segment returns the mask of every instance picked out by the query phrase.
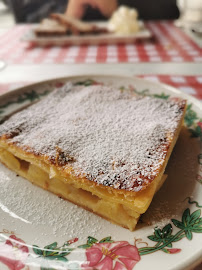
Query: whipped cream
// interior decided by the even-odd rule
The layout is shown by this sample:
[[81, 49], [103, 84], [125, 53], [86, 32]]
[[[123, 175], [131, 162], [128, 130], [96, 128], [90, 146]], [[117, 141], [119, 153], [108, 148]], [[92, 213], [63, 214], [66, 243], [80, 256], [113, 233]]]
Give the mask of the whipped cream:
[[136, 33], [138, 30], [139, 32], [139, 25], [137, 20], [138, 16], [138, 13], [136, 9], [127, 7], [128, 6], [120, 6], [112, 15], [109, 21], [108, 26], [110, 30], [111, 31], [120, 34], [129, 34]]

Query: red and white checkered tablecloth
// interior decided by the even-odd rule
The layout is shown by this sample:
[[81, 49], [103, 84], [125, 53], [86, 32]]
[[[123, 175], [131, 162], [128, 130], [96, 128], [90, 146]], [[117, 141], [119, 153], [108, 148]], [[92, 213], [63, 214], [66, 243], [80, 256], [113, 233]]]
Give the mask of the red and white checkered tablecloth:
[[[141, 76], [138, 76], [154, 82], [160, 82], [168, 84], [175, 87], [183, 92], [191, 95], [197, 98], [202, 100], [202, 76], [181, 76], [161, 75], [145, 75]], [[32, 83], [34, 82], [28, 82], [22, 81], [20, 82], [13, 83], [7, 84], [0, 84], [0, 94], [13, 90], [19, 87], [27, 85]]]
[[17, 64], [60, 63], [118, 63], [123, 62], [127, 63], [146, 62], [202, 62], [202, 49], [196, 44], [183, 32], [179, 29], [171, 22], [165, 21], [161, 22], [149, 22], [145, 24], [151, 31], [153, 35], [153, 39], [135, 42], [137, 43], [129, 44], [103, 45], [62, 46], [62, 47], [51, 46], [43, 47], [37, 47], [29, 43], [20, 41], [20, 38], [33, 26], [29, 25], [17, 25], [2, 36], [1, 35], [0, 50], [0, 58], [4, 59], [7, 63]]

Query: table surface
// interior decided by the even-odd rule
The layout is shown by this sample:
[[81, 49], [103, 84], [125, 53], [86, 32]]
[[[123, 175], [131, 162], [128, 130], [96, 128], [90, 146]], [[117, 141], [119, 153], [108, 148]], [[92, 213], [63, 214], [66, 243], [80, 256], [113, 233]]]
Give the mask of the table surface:
[[[167, 21], [159, 21], [157, 22], [152, 21], [145, 23], [145, 27], [151, 32], [151, 38], [142, 37], [134, 42], [129, 44], [128, 36], [119, 37], [119, 44], [111, 43], [118, 36], [114, 34], [104, 35], [100, 35], [99, 38], [104, 43], [94, 44], [94, 42], [98, 39], [93, 36], [89, 36], [85, 38], [85, 43], [82, 47], [76, 42], [84, 42], [84, 36], [70, 36], [54, 39], [50, 37], [42, 38], [42, 40], [46, 40], [46, 46], [40, 47], [38, 42], [41, 38], [37, 40], [33, 32], [34, 25], [27, 25], [23, 24], [15, 26], [1, 37], [0, 58], [4, 59], [9, 64], [54, 64], [93, 63], [140, 63], [144, 62], [151, 63], [163, 63], [167, 62], [172, 63], [183, 63], [187, 62], [200, 63], [202, 62], [202, 50], [200, 46], [196, 44], [193, 40], [171, 22]], [[67, 42], [61, 46], [50, 46], [51, 42], [56, 42], [61, 44], [62, 40]], [[25, 41], [21, 40], [26, 36], [31, 36], [32, 38]]]
[[[183, 75], [202, 75], [202, 61], [197, 62], [185, 62], [181, 63], [173, 62], [172, 63], [162, 62], [154, 63], [156, 62], [126, 63], [67, 63], [59, 64], [61, 63], [52, 64], [48, 63], [28, 64], [19, 64], [5, 63], [6, 65], [2, 70], [0, 67], [0, 83], [11, 83], [21, 81], [40, 81], [52, 78], [54, 78], [75, 75], [87, 75], [99, 73], [104, 75], [106, 74], [127, 75], [131, 76], [138, 75], [154, 74]], [[0, 36], [4, 36], [11, 27], [0, 27]], [[0, 44], [0, 49], [2, 48]], [[202, 47], [201, 52], [202, 54]]]
[[[76, 75], [90, 75], [94, 74], [111, 75], [125, 75], [129, 76], [142, 75], [169, 75], [178, 76], [182, 75], [191, 76], [202, 76], [202, 62], [168, 63], [167, 62], [161, 63], [151, 63], [144, 62], [140, 63], [103, 63], [67, 64], [47, 64], [43, 63], [39, 64], [8, 64], [2, 69], [0, 69], [0, 84], [10, 84], [20, 82], [25, 82], [42, 81], [48, 79]], [[0, 31], [0, 35], [4, 34], [8, 30], [2, 28]], [[197, 270], [202, 270], [202, 265], [201, 265], [194, 269]], [[201, 91], [202, 93], [202, 86]]]

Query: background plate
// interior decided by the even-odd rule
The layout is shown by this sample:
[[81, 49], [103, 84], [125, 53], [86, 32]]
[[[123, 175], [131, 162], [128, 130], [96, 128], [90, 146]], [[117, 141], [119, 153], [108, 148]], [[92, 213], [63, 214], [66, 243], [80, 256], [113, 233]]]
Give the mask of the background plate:
[[[132, 43], [140, 39], [147, 39], [152, 37], [152, 34], [149, 29], [146, 28], [143, 22], [139, 22], [140, 26], [140, 30], [137, 33], [128, 35], [115, 34], [107, 33], [109, 34], [90, 35], [76, 36], [76, 35], [49, 37], [37, 37], [34, 32], [34, 29], [29, 30], [22, 38], [22, 41], [25, 41], [32, 42], [36, 44], [41, 46], [52, 45], [60, 46], [68, 44], [69, 45], [74, 45], [89, 44], [93, 45], [100, 44], [106, 44], [127, 43]], [[103, 27], [107, 27], [107, 23], [101, 22], [97, 22], [96, 25]]]

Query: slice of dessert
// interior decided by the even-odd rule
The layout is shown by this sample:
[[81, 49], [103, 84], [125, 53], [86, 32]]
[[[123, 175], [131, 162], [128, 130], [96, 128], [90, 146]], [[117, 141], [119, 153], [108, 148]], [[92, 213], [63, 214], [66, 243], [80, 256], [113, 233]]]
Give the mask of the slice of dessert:
[[132, 92], [99, 85], [86, 87], [82, 86], [76, 87], [68, 82], [64, 87], [55, 90], [41, 101], [14, 115], [0, 126], [0, 159], [6, 166], [33, 183], [62, 197], [113, 222], [129, 229], [134, 230], [140, 215], [147, 210], [155, 193], [160, 187], [165, 179], [164, 172], [167, 163], [182, 126], [187, 101], [181, 100], [167, 100], [137, 95]]
[[68, 30], [68, 26], [63, 25], [56, 21], [57, 20], [47, 18], [45, 19], [43, 19], [39, 25], [34, 29], [35, 34], [38, 36], [62, 36], [67, 34]]
[[84, 22], [73, 17], [68, 16], [64, 14], [56, 13], [54, 13], [49, 16], [54, 20], [55, 20], [60, 24], [69, 28], [70, 33], [74, 35], [78, 35], [95, 34], [107, 33], [109, 32], [107, 28], [105, 27], [100, 27], [93, 23]]

